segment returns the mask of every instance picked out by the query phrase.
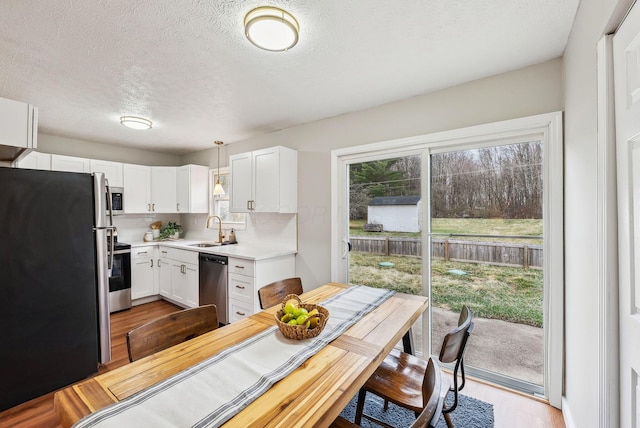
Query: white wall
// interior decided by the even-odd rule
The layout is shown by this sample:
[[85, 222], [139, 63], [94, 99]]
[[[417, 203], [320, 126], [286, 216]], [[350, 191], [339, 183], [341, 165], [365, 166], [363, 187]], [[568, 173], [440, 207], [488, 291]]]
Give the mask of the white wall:
[[[290, 147], [299, 151], [298, 184], [299, 217], [298, 222], [298, 242], [299, 250], [296, 260], [296, 274], [302, 277], [305, 290], [330, 281], [331, 264], [330, 243], [331, 210], [330, 189], [330, 152], [334, 149], [412, 136], [538, 114], [563, 110], [562, 93], [562, 60], [556, 59], [550, 61], [505, 74], [494, 76], [432, 93], [385, 105], [368, 110], [327, 119], [252, 138], [225, 146], [226, 152], [220, 156], [226, 160], [228, 155], [278, 145]], [[183, 162], [205, 163], [214, 166], [215, 149], [210, 149], [183, 157]], [[221, 165], [227, 165], [226, 161], [221, 161]]]
[[46, 153], [82, 157], [92, 159], [105, 160], [153, 166], [178, 166], [182, 165], [180, 156], [172, 155], [150, 151], [94, 142], [38, 133], [37, 151]]
[[628, 8], [630, 0], [582, 0], [580, 5], [563, 59], [564, 68], [565, 136], [565, 359], [565, 403], [563, 411], [568, 412], [576, 427], [598, 426], [600, 408], [598, 374], [600, 369], [597, 334], [599, 330], [598, 309], [598, 270], [599, 266], [596, 229], [598, 229], [597, 206], [597, 81], [596, 44], [603, 34], [612, 31], [620, 20], [621, 13]]

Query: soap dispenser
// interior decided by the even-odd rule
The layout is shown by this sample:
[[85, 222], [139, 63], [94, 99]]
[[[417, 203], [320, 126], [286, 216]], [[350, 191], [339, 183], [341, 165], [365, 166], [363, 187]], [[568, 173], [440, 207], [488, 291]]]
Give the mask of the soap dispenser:
[[233, 228], [232, 228], [229, 234], [229, 242], [232, 243], [236, 243], [236, 236]]

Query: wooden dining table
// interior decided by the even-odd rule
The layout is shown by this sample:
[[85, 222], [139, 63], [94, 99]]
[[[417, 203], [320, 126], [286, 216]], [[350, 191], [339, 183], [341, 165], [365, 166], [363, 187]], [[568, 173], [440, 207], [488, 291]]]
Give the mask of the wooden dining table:
[[[396, 293], [301, 365], [225, 423], [223, 427], [328, 427], [379, 365], [392, 348], [398, 344], [428, 306], [427, 297]], [[275, 325], [274, 314], [280, 307], [272, 307], [256, 314], [124, 366], [88, 379], [56, 392], [54, 399], [55, 408], [63, 427], [70, 426], [83, 417], [109, 405], [116, 403], [139, 392]], [[344, 290], [347, 284], [329, 283], [300, 295], [304, 303], [318, 303]]]

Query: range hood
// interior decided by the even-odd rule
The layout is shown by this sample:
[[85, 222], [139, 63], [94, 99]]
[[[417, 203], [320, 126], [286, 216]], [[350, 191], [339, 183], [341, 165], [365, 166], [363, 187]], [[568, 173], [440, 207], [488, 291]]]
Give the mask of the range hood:
[[0, 162], [5, 163], [14, 163], [24, 157], [37, 148], [37, 134], [38, 108], [30, 104], [3, 98], [0, 98]]

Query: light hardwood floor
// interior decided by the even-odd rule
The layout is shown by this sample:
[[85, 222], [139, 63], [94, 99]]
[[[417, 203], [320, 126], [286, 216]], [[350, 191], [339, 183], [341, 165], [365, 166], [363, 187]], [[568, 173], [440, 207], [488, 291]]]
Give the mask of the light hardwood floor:
[[[565, 427], [561, 412], [541, 401], [510, 391], [473, 380], [468, 380], [463, 393], [494, 405], [495, 428], [527, 428], [532, 427], [561, 428]], [[125, 335], [131, 329], [149, 320], [180, 309], [179, 307], [164, 301], [158, 301], [134, 307], [130, 310], [112, 314], [111, 318], [112, 352], [113, 361], [99, 368], [101, 373], [121, 366], [128, 363]], [[53, 407], [53, 393], [50, 393], [0, 413], [0, 427], [59, 427], [58, 420]]]

